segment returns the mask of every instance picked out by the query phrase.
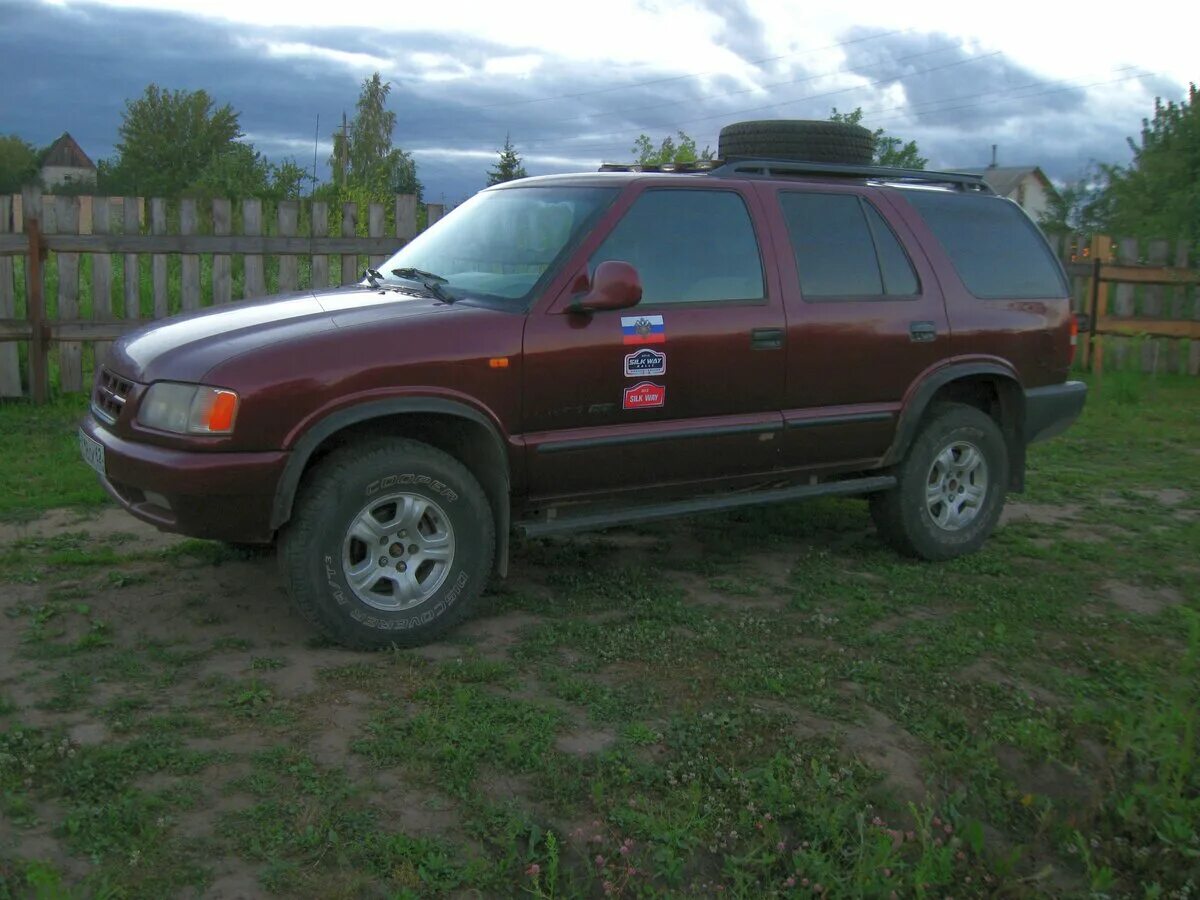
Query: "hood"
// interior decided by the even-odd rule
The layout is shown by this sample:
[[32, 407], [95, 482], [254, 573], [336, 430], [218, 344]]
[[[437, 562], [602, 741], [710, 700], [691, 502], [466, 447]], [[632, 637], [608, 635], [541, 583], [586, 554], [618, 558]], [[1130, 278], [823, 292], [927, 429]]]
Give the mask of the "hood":
[[353, 285], [317, 293], [308, 292], [212, 308], [159, 320], [122, 338], [113, 345], [106, 364], [118, 374], [141, 383], [168, 380], [202, 382], [205, 374], [215, 366], [234, 357], [276, 343], [299, 340], [338, 328], [378, 321], [450, 312], [451, 307], [433, 298], [388, 288], [375, 290], [365, 285]]

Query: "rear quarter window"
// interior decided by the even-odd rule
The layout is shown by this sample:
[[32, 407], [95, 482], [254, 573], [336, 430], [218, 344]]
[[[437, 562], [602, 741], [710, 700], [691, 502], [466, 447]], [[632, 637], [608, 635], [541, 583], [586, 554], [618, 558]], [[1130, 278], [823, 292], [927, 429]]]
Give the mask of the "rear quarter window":
[[1038, 229], [1015, 204], [1002, 198], [944, 192], [904, 191], [904, 197], [919, 213], [946, 251], [965, 288], [980, 299], [1041, 299], [1067, 296], [1068, 291], [1061, 269]]

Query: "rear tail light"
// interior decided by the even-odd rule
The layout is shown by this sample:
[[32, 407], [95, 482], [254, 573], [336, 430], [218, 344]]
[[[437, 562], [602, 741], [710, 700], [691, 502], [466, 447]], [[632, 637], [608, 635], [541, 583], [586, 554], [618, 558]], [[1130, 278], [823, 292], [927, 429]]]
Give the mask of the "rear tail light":
[[1068, 365], [1074, 364], [1077, 348], [1079, 331], [1079, 321], [1077, 315], [1071, 314], [1069, 320], [1069, 342]]

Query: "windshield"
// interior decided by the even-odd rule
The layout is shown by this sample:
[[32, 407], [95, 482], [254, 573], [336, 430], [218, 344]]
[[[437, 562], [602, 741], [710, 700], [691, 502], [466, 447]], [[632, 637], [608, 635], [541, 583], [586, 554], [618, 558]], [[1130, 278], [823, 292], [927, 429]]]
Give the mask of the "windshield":
[[480, 298], [518, 302], [530, 296], [539, 280], [611, 203], [618, 191], [613, 188], [579, 187], [525, 187], [481, 192], [454, 210], [434, 228], [419, 235], [378, 269], [387, 281], [397, 280], [394, 269], [418, 270], [439, 276], [441, 287], [455, 299]]

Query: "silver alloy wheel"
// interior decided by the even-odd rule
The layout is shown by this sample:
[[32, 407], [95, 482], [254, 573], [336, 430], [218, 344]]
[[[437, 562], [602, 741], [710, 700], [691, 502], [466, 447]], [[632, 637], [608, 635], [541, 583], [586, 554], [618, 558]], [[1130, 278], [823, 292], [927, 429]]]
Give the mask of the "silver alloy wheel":
[[983, 454], [974, 445], [964, 441], [954, 441], [937, 454], [929, 472], [926, 489], [926, 502], [929, 515], [937, 526], [947, 531], [959, 531], [973, 521], [983, 507], [988, 487], [988, 467]]
[[425, 496], [408, 493], [398, 493], [371, 500], [351, 522], [343, 541], [342, 564], [344, 577], [359, 600], [381, 611], [397, 611], [414, 607], [432, 596], [444, 582], [453, 562], [455, 546], [453, 530], [449, 519], [438, 504]]

